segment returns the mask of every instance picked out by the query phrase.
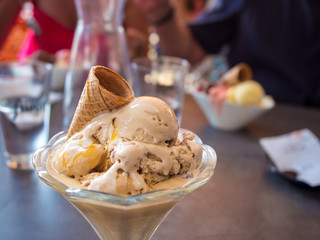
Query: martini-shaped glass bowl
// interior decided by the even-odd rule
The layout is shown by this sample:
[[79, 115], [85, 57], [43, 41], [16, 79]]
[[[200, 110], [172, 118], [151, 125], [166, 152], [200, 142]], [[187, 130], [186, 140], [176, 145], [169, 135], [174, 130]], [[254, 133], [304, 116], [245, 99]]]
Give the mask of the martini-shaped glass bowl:
[[[59, 146], [65, 142], [67, 136], [67, 132], [61, 132], [54, 136], [47, 145], [41, 148], [34, 154], [33, 161], [34, 168], [38, 176], [42, 181], [61, 194], [80, 212], [91, 225], [101, 239], [124, 240], [143, 240], [150, 239], [152, 235], [162, 221], [179, 201], [190, 192], [205, 184], [210, 178], [213, 175], [217, 157], [215, 152], [210, 146], [202, 144], [200, 138], [196, 136], [195, 141], [201, 145], [203, 149], [203, 157], [197, 174], [183, 186], [158, 190], [128, 197], [112, 194], [73, 188], [69, 188], [50, 174], [47, 168], [47, 163], [53, 151]], [[189, 132], [180, 128], [179, 134]]]

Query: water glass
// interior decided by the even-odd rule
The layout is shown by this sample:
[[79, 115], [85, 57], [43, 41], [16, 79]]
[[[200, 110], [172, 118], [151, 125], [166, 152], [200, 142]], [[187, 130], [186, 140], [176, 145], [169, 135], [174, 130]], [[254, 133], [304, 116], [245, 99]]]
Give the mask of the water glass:
[[139, 58], [134, 60], [131, 65], [134, 78], [134, 90], [136, 96], [152, 96], [157, 97], [163, 100], [173, 109], [178, 119], [180, 125], [182, 116], [182, 112], [184, 97], [184, 82], [189, 70], [189, 63], [187, 60], [175, 57], [167, 56], [161, 56], [154, 60], [147, 58]]
[[45, 63], [38, 61], [27, 61], [23, 62], [5, 62], [0, 64], [0, 117], [4, 147], [4, 154], [8, 167], [16, 169], [32, 169], [32, 154], [40, 147], [46, 144], [48, 140], [49, 128], [50, 106], [48, 103], [48, 94], [50, 90], [52, 68], [51, 64]]

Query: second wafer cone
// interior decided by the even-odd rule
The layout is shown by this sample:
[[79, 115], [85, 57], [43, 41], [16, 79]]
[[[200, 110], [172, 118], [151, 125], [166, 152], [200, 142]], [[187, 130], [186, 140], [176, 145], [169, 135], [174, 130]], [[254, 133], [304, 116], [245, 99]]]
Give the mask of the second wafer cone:
[[125, 79], [113, 71], [105, 67], [101, 66], [95, 66], [91, 68], [91, 69], [87, 80], [82, 93], [74, 116], [69, 129], [67, 138], [69, 138], [74, 134], [79, 131], [96, 116], [100, 113], [104, 111], [111, 111], [118, 108], [123, 105], [130, 102], [134, 99], [134, 94], [132, 89]]
[[252, 71], [249, 65], [245, 63], [239, 63], [232, 68], [221, 77], [222, 82], [228, 84], [233, 85], [241, 82], [247, 80], [252, 80]]

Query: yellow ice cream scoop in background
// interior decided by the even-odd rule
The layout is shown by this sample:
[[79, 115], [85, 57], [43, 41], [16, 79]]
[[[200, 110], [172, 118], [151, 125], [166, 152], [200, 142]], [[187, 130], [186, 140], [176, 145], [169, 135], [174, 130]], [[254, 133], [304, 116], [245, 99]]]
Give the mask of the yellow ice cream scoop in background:
[[265, 95], [265, 92], [263, 88], [258, 82], [252, 80], [248, 80], [237, 84], [229, 88], [227, 94], [227, 101], [231, 102], [232, 103], [243, 105], [259, 105]]

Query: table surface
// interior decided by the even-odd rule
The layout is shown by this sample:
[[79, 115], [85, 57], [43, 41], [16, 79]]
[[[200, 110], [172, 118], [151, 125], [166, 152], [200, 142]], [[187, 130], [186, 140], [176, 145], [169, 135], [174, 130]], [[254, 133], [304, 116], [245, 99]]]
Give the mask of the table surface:
[[[162, 223], [151, 239], [155, 240], [166, 239], [203, 240], [220, 239], [245, 239], [320, 239], [320, 188], [311, 188], [291, 181], [276, 173], [269, 171], [266, 155], [258, 143], [259, 138], [278, 135], [304, 128], [308, 128], [320, 138], [320, 110], [288, 105], [279, 104], [272, 110], [256, 120], [242, 130], [235, 132], [224, 132], [211, 127], [192, 97], [186, 96], [182, 122], [182, 127], [190, 130], [199, 135], [203, 142], [211, 146], [217, 151], [218, 161], [214, 176], [208, 183], [188, 195], [176, 206]], [[99, 239], [90, 226], [77, 210], [63, 197], [47, 186], [38, 179], [34, 171], [19, 171], [9, 169], [6, 165], [1, 150], [0, 161], [0, 174], [2, 181], [0, 188], [0, 239], [62, 239]], [[50, 136], [59, 131], [61, 126], [61, 103], [55, 103], [52, 107]]]

